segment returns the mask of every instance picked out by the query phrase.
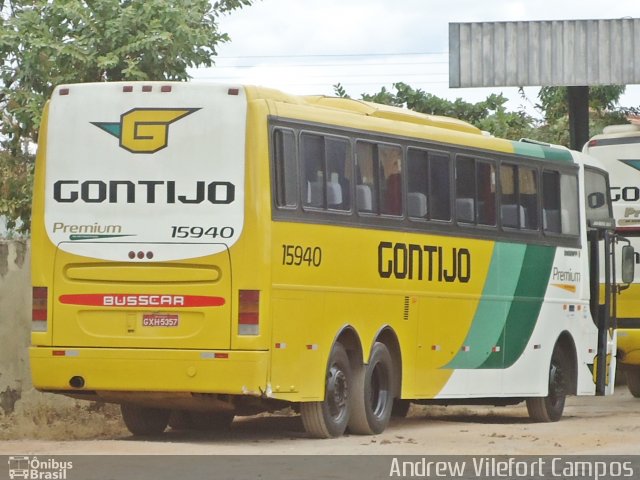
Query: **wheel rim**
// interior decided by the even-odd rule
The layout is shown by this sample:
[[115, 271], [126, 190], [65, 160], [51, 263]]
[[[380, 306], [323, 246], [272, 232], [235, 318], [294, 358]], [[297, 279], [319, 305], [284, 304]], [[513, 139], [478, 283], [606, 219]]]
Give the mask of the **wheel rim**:
[[371, 412], [377, 417], [380, 417], [384, 412], [389, 400], [389, 377], [386, 368], [379, 363], [374, 366], [372, 371], [371, 382], [371, 390], [369, 399]]
[[334, 420], [338, 422], [346, 414], [348, 399], [348, 386], [347, 377], [344, 371], [339, 366], [334, 364], [329, 370], [327, 382], [327, 404], [329, 413]]

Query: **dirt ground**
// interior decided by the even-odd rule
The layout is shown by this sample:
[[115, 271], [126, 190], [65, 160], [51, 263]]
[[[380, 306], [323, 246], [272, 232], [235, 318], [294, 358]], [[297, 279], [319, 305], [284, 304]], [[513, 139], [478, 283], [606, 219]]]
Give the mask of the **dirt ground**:
[[236, 418], [230, 431], [222, 433], [181, 432], [168, 430], [163, 436], [141, 439], [132, 437], [125, 428], [114, 406], [77, 404], [72, 412], [60, 413], [43, 410], [26, 418], [15, 415], [0, 418], [0, 455], [135, 454], [155, 454], [298, 455], [347, 454], [406, 455], [464, 454], [473, 455], [515, 455], [638, 454], [640, 434], [640, 399], [633, 398], [624, 386], [619, 386], [612, 397], [574, 397], [569, 399], [563, 418], [558, 423], [536, 424], [529, 420], [524, 404], [512, 407], [441, 407], [413, 405], [407, 418], [394, 420], [384, 433], [373, 436], [347, 435], [338, 439], [320, 440], [307, 438], [299, 417], [291, 414]]

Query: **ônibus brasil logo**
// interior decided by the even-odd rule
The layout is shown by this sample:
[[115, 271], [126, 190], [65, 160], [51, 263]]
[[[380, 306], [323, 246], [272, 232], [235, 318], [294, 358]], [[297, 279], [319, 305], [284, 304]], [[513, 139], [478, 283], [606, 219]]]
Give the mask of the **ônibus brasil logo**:
[[119, 122], [91, 122], [92, 124], [119, 139], [120, 147], [134, 153], [154, 153], [166, 147], [168, 142], [169, 125], [183, 118], [200, 109], [201, 108], [135, 108], [121, 115]]

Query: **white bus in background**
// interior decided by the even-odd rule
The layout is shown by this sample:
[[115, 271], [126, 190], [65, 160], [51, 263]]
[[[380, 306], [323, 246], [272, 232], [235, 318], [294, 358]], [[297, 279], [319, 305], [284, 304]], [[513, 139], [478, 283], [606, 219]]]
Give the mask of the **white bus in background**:
[[[613, 212], [616, 223], [616, 231], [630, 240], [636, 251], [640, 245], [640, 125], [627, 124], [606, 126], [602, 134], [596, 135], [585, 144], [583, 152], [599, 159], [609, 172], [610, 190], [613, 202]], [[640, 272], [636, 272], [634, 281], [630, 288], [623, 290], [617, 299], [618, 352], [617, 357], [618, 365], [625, 371], [629, 390], [636, 397], [640, 398]]]

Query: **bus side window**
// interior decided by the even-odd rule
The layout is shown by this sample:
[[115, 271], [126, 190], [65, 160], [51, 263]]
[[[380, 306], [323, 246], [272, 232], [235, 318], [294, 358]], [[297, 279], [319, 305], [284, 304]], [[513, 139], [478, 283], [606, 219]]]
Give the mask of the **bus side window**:
[[560, 179], [561, 195], [561, 222], [563, 234], [575, 235], [579, 235], [579, 220], [578, 197], [578, 190], [577, 177], [573, 175], [562, 174]]
[[481, 161], [476, 161], [477, 201], [477, 213], [478, 217], [477, 220], [479, 225], [496, 226], [496, 183], [495, 164]]
[[517, 191], [518, 185], [516, 181], [517, 175], [516, 176], [517, 168], [515, 165], [505, 164], [500, 165], [500, 181], [501, 189], [500, 208], [501, 226], [509, 228], [519, 228], [520, 224], [519, 216], [520, 216]]
[[495, 164], [491, 162], [478, 160], [470, 157], [458, 156], [456, 160], [456, 218], [459, 223], [475, 223], [486, 226], [496, 226], [496, 181]]
[[276, 205], [279, 207], [295, 207], [297, 204], [298, 192], [298, 174], [294, 132], [290, 130], [278, 129], [274, 131], [274, 153], [275, 185]]
[[325, 149], [327, 169], [327, 201], [329, 209], [345, 210], [347, 211], [351, 209], [351, 177], [352, 173], [350, 147], [348, 142], [343, 138], [326, 137], [325, 145]]
[[403, 212], [402, 163], [402, 151], [400, 147], [373, 143], [362, 141], [358, 141], [356, 145], [356, 205], [359, 213], [383, 214], [400, 216]]
[[568, 235], [579, 235], [579, 228], [578, 189], [576, 174], [560, 174], [559, 172], [545, 171], [543, 174], [543, 227], [546, 232], [567, 234]]
[[519, 173], [518, 178], [520, 199], [519, 200], [522, 215], [521, 222], [522, 228], [530, 230], [539, 230], [539, 225], [538, 214], [539, 210], [538, 203], [538, 170], [520, 166], [518, 169]]
[[408, 181], [407, 206], [408, 216], [412, 218], [427, 218], [428, 211], [429, 181], [429, 174], [428, 153], [427, 151], [410, 148], [408, 151], [407, 161]]
[[430, 211], [430, 218], [434, 220], [451, 221], [451, 184], [450, 175], [451, 169], [450, 167], [451, 163], [449, 155], [429, 152], [429, 193], [428, 204]]
[[475, 207], [476, 188], [475, 167], [475, 163], [474, 159], [466, 157], [458, 157], [456, 161], [456, 218], [458, 222], [465, 223], [475, 223], [476, 214]]
[[351, 172], [349, 148], [349, 144], [345, 139], [307, 133], [302, 133], [301, 138], [301, 156], [303, 187], [303, 203], [305, 207], [336, 210], [350, 210]]
[[305, 207], [326, 208], [325, 196], [326, 198], [324, 154], [324, 140], [322, 136], [313, 134], [303, 133], [300, 138], [301, 165], [303, 178], [303, 203]]
[[502, 164], [500, 168], [500, 182], [501, 186], [500, 211], [501, 223], [503, 227], [518, 229], [538, 230], [538, 190], [537, 171], [530, 168], [508, 164]]
[[377, 150], [374, 144], [358, 141], [356, 148], [356, 206], [359, 213], [377, 213], [376, 203], [377, 197], [377, 181], [378, 177], [375, 173], [374, 164], [374, 156], [377, 161]]
[[381, 213], [396, 216], [402, 215], [403, 205], [402, 182], [402, 167], [401, 162], [402, 156], [402, 152], [399, 147], [383, 145], [379, 145], [378, 148], [380, 167], [379, 171], [381, 176], [379, 184], [382, 188], [381, 203]]
[[559, 172], [551, 171], [543, 171], [542, 197], [543, 203], [543, 228], [545, 232], [554, 233], [561, 233], [560, 188], [560, 176]]

